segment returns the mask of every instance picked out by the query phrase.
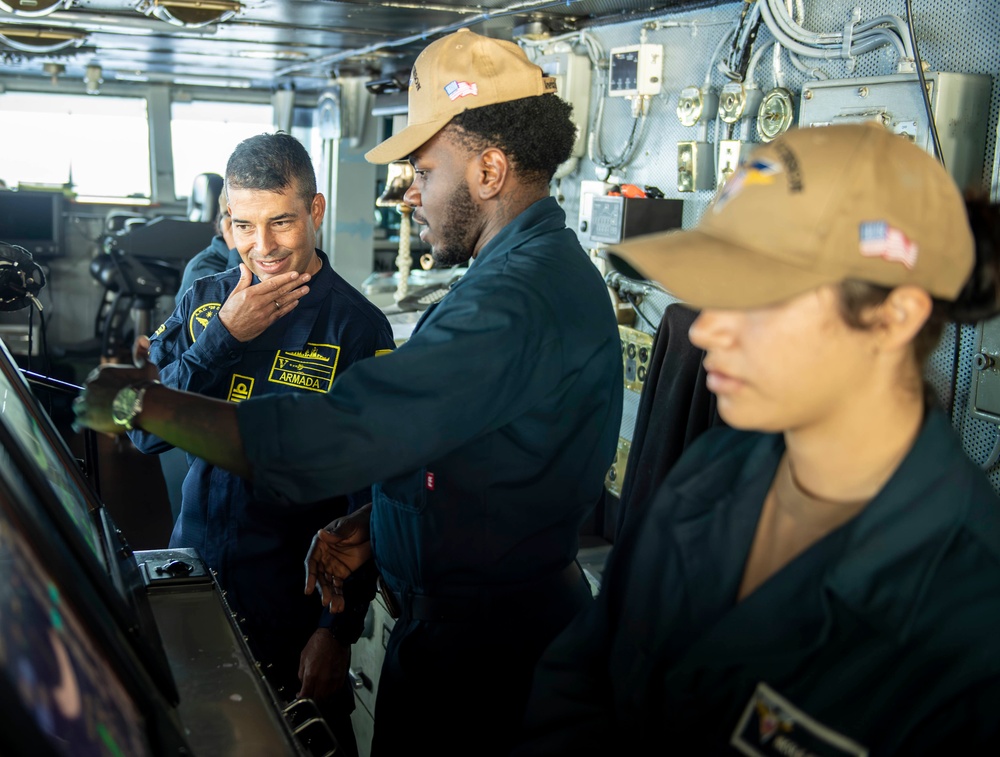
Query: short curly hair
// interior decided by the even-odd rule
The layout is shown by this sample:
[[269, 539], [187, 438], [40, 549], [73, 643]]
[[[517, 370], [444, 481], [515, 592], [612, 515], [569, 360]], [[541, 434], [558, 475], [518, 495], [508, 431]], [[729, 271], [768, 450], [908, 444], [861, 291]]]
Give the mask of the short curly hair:
[[460, 144], [477, 153], [489, 147], [497, 147], [507, 155], [519, 176], [528, 183], [548, 184], [559, 166], [569, 158], [576, 138], [576, 128], [571, 118], [572, 106], [555, 95], [539, 95], [467, 110], [456, 116], [449, 122], [450, 130]]

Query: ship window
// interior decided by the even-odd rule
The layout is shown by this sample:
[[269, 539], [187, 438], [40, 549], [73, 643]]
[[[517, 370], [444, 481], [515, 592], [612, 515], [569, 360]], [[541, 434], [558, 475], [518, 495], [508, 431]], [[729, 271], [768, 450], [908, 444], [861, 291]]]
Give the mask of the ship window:
[[190, 193], [195, 176], [202, 173], [214, 173], [224, 175], [227, 160], [238, 143], [247, 137], [274, 131], [271, 105], [227, 102], [191, 101], [171, 103], [171, 139], [173, 159], [174, 193], [177, 198], [186, 198]]
[[148, 127], [146, 101], [141, 98], [14, 92], [0, 93], [0, 121], [3, 125], [0, 154], [0, 178], [9, 188], [68, 188], [79, 196], [148, 198], [151, 192]]

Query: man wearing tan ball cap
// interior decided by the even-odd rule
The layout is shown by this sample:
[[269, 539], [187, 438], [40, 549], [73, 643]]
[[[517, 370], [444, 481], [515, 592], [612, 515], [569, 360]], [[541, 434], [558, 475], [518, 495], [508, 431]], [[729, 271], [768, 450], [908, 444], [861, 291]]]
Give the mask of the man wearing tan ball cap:
[[[374, 554], [387, 602], [399, 610], [378, 683], [373, 754], [378, 757], [424, 752], [436, 755], [505, 755], [522, 717], [535, 662], [548, 642], [591, 598], [589, 584], [575, 561], [581, 524], [604, 494], [604, 480], [617, 446], [623, 402], [621, 351], [616, 319], [602, 278], [578, 242], [548, 187], [557, 167], [569, 157], [576, 135], [570, 106], [553, 94], [553, 84], [515, 45], [462, 30], [431, 43], [415, 61], [409, 91], [409, 125], [367, 155], [375, 163], [409, 158], [416, 178], [404, 196], [438, 265], [472, 264], [444, 298], [426, 311], [407, 342], [389, 355], [350, 366], [325, 395], [264, 398], [221, 409], [191, 404], [202, 398], [175, 398], [159, 385], [151, 387], [134, 422], [176, 445], [192, 444], [192, 434], [165, 420], [184, 410], [203, 421], [193, 452], [248, 477], [269, 497], [309, 502], [373, 484], [373, 505], [320, 531], [307, 559], [307, 592], [319, 585], [323, 603], [336, 613], [345, 607], [340, 582]], [[103, 371], [76, 406], [79, 422], [106, 431], [109, 399]]]
[[556, 92], [555, 79], [544, 75], [540, 68], [530, 63], [519, 46], [511, 42], [484, 37], [463, 29], [433, 43], [421, 53], [414, 64], [409, 85], [407, 126], [402, 132], [387, 139], [366, 154], [368, 162], [383, 164], [407, 157], [447, 125], [451, 119], [468, 109]]
[[400, 407], [406, 463], [399, 475], [382, 485], [367, 522], [340, 522], [345, 541], [321, 531], [308, 562], [328, 602], [327, 584], [340, 580], [369, 550], [369, 533], [388, 599], [401, 613], [388, 644], [376, 705], [374, 754], [396, 755], [419, 746], [439, 755], [505, 755], [521, 717], [535, 661], [548, 641], [591, 597], [575, 559], [579, 523], [602, 496], [604, 475], [613, 458], [622, 409], [620, 349], [616, 325], [600, 276], [577, 242], [548, 186], [557, 166], [568, 158], [575, 136], [569, 106], [554, 95], [556, 85], [514, 44], [462, 30], [431, 43], [418, 57], [411, 72], [407, 127], [368, 152], [367, 160], [380, 163], [409, 158], [416, 176], [405, 197], [438, 266], [472, 263], [445, 298], [423, 318], [401, 355], [394, 381], [410, 395]]

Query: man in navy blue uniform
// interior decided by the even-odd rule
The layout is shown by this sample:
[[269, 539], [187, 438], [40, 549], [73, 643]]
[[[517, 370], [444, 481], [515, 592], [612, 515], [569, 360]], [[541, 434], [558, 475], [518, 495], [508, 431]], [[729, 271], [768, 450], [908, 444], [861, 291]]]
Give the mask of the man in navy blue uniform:
[[[317, 539], [307, 589], [320, 582], [325, 603], [338, 612], [344, 605], [339, 582], [370, 553], [399, 611], [379, 677], [372, 752], [390, 757], [421, 748], [438, 755], [501, 755], [507, 752], [523, 712], [535, 662], [552, 637], [591, 601], [590, 586], [576, 562], [581, 524], [600, 499], [618, 441], [623, 401], [621, 342], [608, 290], [549, 190], [556, 168], [569, 157], [576, 134], [568, 104], [555, 95], [555, 83], [515, 45], [462, 30], [431, 43], [416, 60], [410, 80], [408, 126], [365, 156], [378, 164], [409, 157], [416, 176], [404, 199], [439, 265], [471, 264], [442, 300], [425, 311], [408, 341], [388, 356], [355, 364], [326, 395], [266, 397], [232, 406], [153, 385], [132, 422], [226, 468], [253, 478], [256, 489], [269, 497], [305, 501], [374, 483], [372, 505]], [[140, 372], [110, 365], [93, 375], [75, 406], [78, 423], [115, 434], [110, 408], [127, 400]], [[283, 304], [291, 274], [264, 283]], [[348, 562], [342, 570], [327, 560], [337, 554]]]
[[[391, 329], [384, 315], [331, 268], [328, 257], [314, 245], [325, 210], [325, 197], [317, 192], [313, 167], [303, 145], [287, 133], [256, 135], [238, 145], [227, 164], [228, 206], [241, 267], [198, 279], [183, 295], [175, 311], [139, 348], [158, 369], [162, 384], [235, 403], [264, 395], [327, 392], [347, 366], [393, 348]], [[334, 617], [301, 592], [301, 562], [317, 524], [348, 511], [349, 498], [320, 496], [285, 507], [271, 498], [256, 496], [249, 481], [189, 454], [180, 512], [169, 545], [196, 549], [214, 571], [259, 663], [285, 700], [310, 696], [321, 706], [345, 754], [356, 751], [350, 720], [354, 692], [344, 684], [351, 643], [357, 638], [365, 607]], [[171, 447], [157, 437], [135, 428], [129, 435], [140, 450], [155, 454]], [[275, 292], [264, 283], [288, 271], [310, 276], [307, 286], [299, 279]], [[370, 502], [370, 487], [349, 496], [355, 506]]]

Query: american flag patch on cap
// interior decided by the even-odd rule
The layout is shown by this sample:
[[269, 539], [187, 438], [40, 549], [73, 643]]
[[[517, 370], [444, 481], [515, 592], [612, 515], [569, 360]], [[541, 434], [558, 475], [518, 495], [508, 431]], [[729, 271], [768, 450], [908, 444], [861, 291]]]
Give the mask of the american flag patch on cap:
[[878, 257], [891, 262], [899, 262], [911, 270], [916, 265], [918, 248], [902, 231], [891, 226], [886, 221], [870, 221], [861, 223], [859, 229], [859, 250], [865, 257]]
[[453, 81], [444, 86], [444, 90], [451, 100], [453, 101], [459, 98], [471, 95], [478, 95], [478, 87], [476, 83], [472, 83], [465, 81]]

